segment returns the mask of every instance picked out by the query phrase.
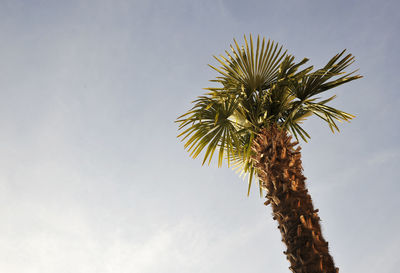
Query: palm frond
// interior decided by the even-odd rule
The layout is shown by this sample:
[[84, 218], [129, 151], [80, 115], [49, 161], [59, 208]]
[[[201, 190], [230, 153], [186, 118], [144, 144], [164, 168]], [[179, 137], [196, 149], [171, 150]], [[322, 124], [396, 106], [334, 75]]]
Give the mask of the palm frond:
[[237, 138], [237, 130], [235, 126], [229, 118], [235, 110], [239, 100], [227, 98], [228, 99], [220, 101], [204, 95], [195, 101], [195, 106], [187, 113], [179, 117], [177, 121], [180, 124], [178, 129], [185, 130], [178, 135], [185, 142], [184, 147], [190, 152], [190, 156], [195, 158], [205, 149], [203, 164], [204, 164], [208, 161], [209, 165], [213, 155], [218, 146], [223, 147], [223, 149], [219, 149], [219, 155], [218, 166], [222, 164], [223, 152], [231, 153], [236, 150], [234, 147], [239, 145]]
[[254, 44], [251, 34], [250, 37], [250, 46], [245, 35], [244, 39], [245, 41], [245, 46], [240, 47], [234, 38], [234, 46], [230, 46], [232, 53], [226, 52], [227, 57], [223, 56], [213, 57], [220, 63], [220, 67], [209, 66], [222, 75], [223, 76], [213, 81], [220, 82], [224, 87], [235, 86], [239, 86], [243, 85], [245, 90], [248, 92], [252, 92], [261, 89], [263, 86], [271, 84], [276, 77], [281, 60], [286, 56], [286, 51], [283, 51], [281, 46], [274, 42], [269, 40], [266, 44], [264, 37], [261, 42], [259, 35], [254, 49]]

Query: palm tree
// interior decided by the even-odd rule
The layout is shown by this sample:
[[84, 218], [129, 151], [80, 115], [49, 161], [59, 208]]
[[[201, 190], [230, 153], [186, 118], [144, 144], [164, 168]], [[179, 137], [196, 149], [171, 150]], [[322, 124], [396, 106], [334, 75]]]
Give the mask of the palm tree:
[[253, 177], [257, 178], [260, 192], [267, 191], [265, 205], [271, 204], [274, 218], [278, 223], [282, 238], [287, 247], [285, 253], [291, 265], [289, 268], [295, 273], [333, 273], [338, 271], [328, 250], [328, 244], [322, 236], [317, 209], [313, 208], [312, 200], [306, 188], [302, 168], [300, 149], [297, 145], [299, 139], [306, 141], [310, 136], [301, 126], [302, 121], [307, 117], [314, 114], [326, 122], [332, 131], [339, 130], [335, 121], [350, 121], [354, 116], [327, 105], [335, 96], [324, 99], [317, 97], [322, 93], [342, 84], [362, 77], [342, 71], [355, 61], [351, 54], [344, 55], [345, 50], [331, 58], [323, 68], [313, 71], [313, 65], [300, 69], [309, 59], [305, 59], [296, 63], [293, 56], [289, 55], [277, 43], [258, 38], [255, 46], [251, 34], [249, 41], [244, 37], [245, 45], [240, 47], [235, 39], [230, 52], [225, 51], [226, 56], [214, 57], [222, 66], [213, 68], [220, 74], [213, 82], [223, 85], [215, 88], [206, 88], [208, 92], [194, 101], [194, 107], [176, 120], [182, 132], [177, 136], [185, 142], [184, 146], [193, 158], [204, 152], [203, 164], [210, 163], [215, 151], [218, 150], [218, 167], [222, 165], [224, 157], [229, 165], [249, 177], [249, 191]]

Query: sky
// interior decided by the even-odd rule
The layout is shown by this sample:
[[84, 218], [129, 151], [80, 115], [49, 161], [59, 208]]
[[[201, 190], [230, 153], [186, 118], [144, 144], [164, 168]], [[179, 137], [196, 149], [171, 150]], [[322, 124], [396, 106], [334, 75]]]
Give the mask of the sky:
[[340, 124], [341, 132], [334, 134], [316, 118], [311, 118], [303, 124], [312, 137], [308, 143], [301, 143], [304, 172], [315, 207], [319, 208], [324, 237], [329, 241], [330, 251], [341, 273], [395, 273], [400, 265], [400, 228], [398, 171], [400, 158], [399, 129], [400, 104], [398, 71], [400, 40], [398, 34], [400, 3], [396, 1], [327, 1], [307, 0], [265, 1], [190, 0], [146, 1], [80, 1], [0, 0], [0, 271], [10, 273], [105, 273], [258, 272], [283, 273], [289, 271], [277, 225], [272, 219], [270, 207], [265, 207], [255, 187], [247, 198], [247, 183], [228, 167], [201, 166], [201, 159], [191, 159], [177, 138], [177, 125], [174, 120], [190, 108], [190, 104], [217, 75], [206, 64], [217, 65], [212, 56], [222, 54], [236, 38], [241, 44], [244, 35], [260, 35], [278, 42], [299, 60], [306, 57], [317, 67], [324, 65], [332, 56], [344, 49], [356, 56], [356, 62], [351, 66], [365, 77], [330, 91], [339, 96], [331, 105], [357, 116], [350, 124]]

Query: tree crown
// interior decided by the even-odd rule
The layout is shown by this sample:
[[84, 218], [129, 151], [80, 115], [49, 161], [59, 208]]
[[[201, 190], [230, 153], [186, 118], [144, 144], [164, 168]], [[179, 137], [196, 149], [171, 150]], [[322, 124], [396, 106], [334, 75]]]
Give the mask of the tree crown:
[[308, 62], [306, 58], [296, 63], [294, 57], [273, 41], [262, 39], [258, 36], [255, 45], [251, 35], [249, 41], [244, 37], [245, 46], [239, 46], [234, 38], [234, 44], [230, 46], [231, 52], [225, 51], [226, 56], [213, 57], [220, 63], [219, 67], [209, 66], [220, 74], [212, 82], [220, 83], [220, 87], [205, 89], [209, 92], [195, 99], [193, 108], [176, 119], [181, 132], [178, 136], [185, 143], [184, 147], [190, 152], [190, 156], [195, 158], [204, 150], [203, 163], [210, 162], [216, 150], [218, 150], [218, 167], [222, 165], [223, 157], [227, 159], [228, 165], [238, 169], [243, 174], [249, 174], [249, 190], [254, 172], [254, 168], [250, 159], [252, 141], [261, 129], [273, 125], [288, 131], [297, 139], [302, 138], [305, 142], [310, 136], [300, 125], [308, 116], [316, 115], [327, 123], [332, 131], [339, 130], [336, 121], [348, 121], [355, 116], [326, 105], [335, 98], [335, 95], [323, 100], [318, 95], [333, 88], [361, 77], [353, 72], [347, 73], [343, 71], [354, 62], [354, 57], [350, 54], [345, 55], [345, 50], [331, 58], [325, 66], [314, 71], [312, 66], [302, 67]]

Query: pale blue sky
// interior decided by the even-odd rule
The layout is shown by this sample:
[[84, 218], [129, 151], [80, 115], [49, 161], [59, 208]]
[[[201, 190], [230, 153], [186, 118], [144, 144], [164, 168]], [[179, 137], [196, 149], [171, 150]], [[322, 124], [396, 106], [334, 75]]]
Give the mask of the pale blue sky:
[[400, 157], [399, 130], [400, 103], [398, 70], [400, 41], [398, 34], [400, 4], [396, 1], [173, 1], [34, 1], [0, 0], [0, 216], [0, 271], [10, 273], [85, 273], [132, 272], [136, 273], [289, 272], [278, 230], [267, 207], [254, 191], [250, 197], [246, 197], [247, 184], [228, 168], [201, 167], [201, 160], [191, 160], [176, 137], [177, 127], [173, 120], [190, 107], [190, 103], [216, 75], [206, 64], [217, 64], [211, 56], [223, 53], [235, 37], [241, 42], [244, 34], [261, 35], [279, 42], [299, 59], [309, 57], [311, 64], [322, 65], [335, 54], [345, 48], [357, 57], [354, 66], [365, 77], [333, 90], [339, 96], [333, 105], [358, 116], [351, 124], [342, 124], [340, 134], [332, 135], [328, 127], [315, 118], [304, 123], [312, 138], [308, 144], [302, 143], [305, 174], [316, 207], [320, 209], [324, 234], [340, 272], [393, 273], [400, 265], [400, 229], [398, 169]]

